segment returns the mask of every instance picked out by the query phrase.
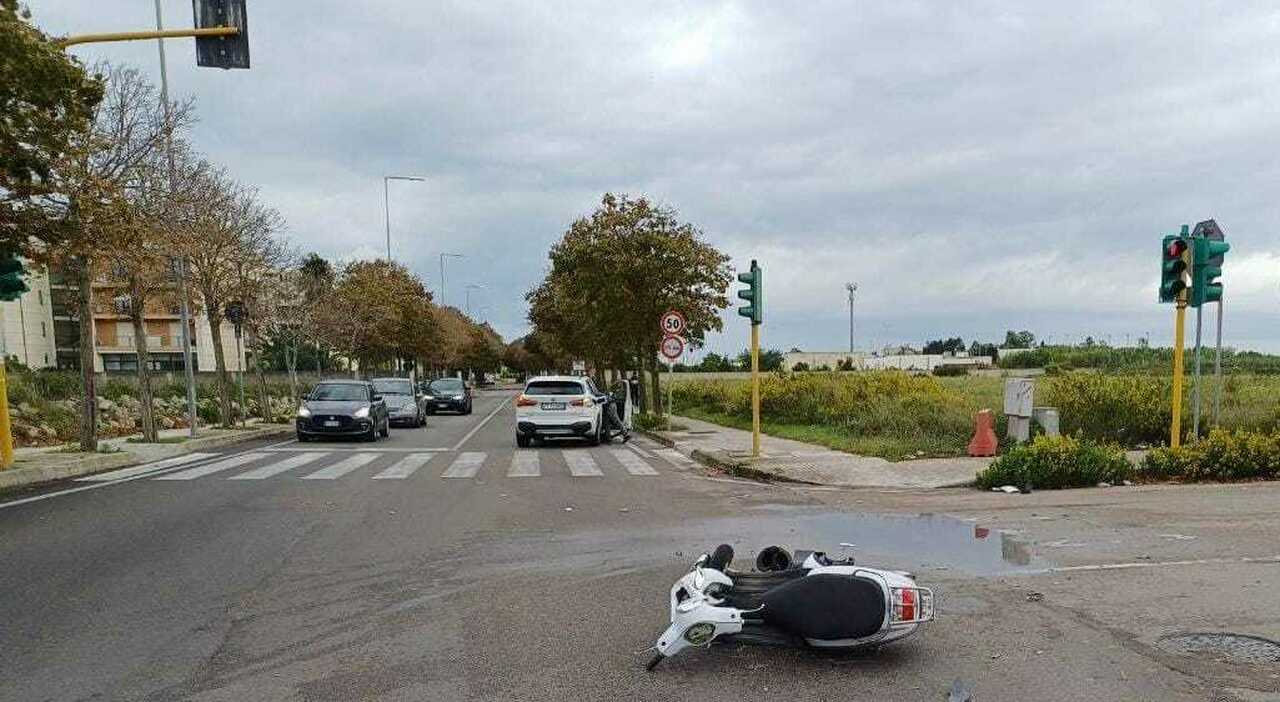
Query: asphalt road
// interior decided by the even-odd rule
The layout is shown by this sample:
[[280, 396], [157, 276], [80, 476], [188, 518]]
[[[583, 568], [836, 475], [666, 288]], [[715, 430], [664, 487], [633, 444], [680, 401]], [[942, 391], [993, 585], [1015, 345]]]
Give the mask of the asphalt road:
[[[241, 445], [195, 461], [111, 480], [69, 482], [18, 505], [0, 497], [0, 700], [661, 700], [822, 699], [939, 700], [956, 678], [975, 684], [979, 700], [1253, 700], [1280, 693], [1275, 668], [1172, 655], [1155, 645], [1161, 635], [1186, 630], [1228, 630], [1280, 637], [1280, 564], [1265, 560], [1279, 553], [1278, 487], [1114, 489], [1011, 497], [960, 490], [917, 492], [827, 490], [764, 485], [706, 475], [652, 443], [514, 449], [511, 393], [478, 394], [472, 416], [436, 416], [426, 429], [398, 429], [378, 444], [266, 442]], [[871, 657], [832, 656], [792, 650], [723, 646], [674, 658], [651, 674], [640, 667], [667, 620], [666, 591], [696, 555], [722, 541], [734, 543], [744, 568], [755, 550], [770, 543], [830, 549], [850, 540], [865, 563], [913, 569], [941, 594], [941, 618], [918, 636]]]

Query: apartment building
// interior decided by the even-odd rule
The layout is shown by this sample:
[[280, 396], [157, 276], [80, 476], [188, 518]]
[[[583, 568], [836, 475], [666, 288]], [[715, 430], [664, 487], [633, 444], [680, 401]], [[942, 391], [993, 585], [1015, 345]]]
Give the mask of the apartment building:
[[33, 368], [42, 368], [56, 365], [56, 338], [49, 278], [33, 272], [27, 279], [29, 291], [16, 301], [0, 301], [0, 354], [7, 358], [16, 358], [20, 363]]
[[[121, 312], [121, 291], [118, 285], [104, 279], [94, 282], [93, 334], [95, 370], [99, 372], [133, 372], [137, 370], [137, 357], [134, 330], [131, 320]], [[158, 371], [181, 371], [185, 369], [182, 348], [182, 330], [180, 310], [177, 304], [163, 301], [148, 303], [144, 320], [149, 358], [152, 369]], [[74, 316], [77, 289], [55, 272], [51, 276], [48, 283], [54, 332], [56, 366], [60, 368], [79, 368], [80, 341], [79, 322]], [[216, 368], [212, 335], [207, 320], [193, 310], [191, 323], [193, 365], [197, 372], [213, 372]], [[228, 370], [237, 371], [246, 368], [243, 347], [238, 352], [233, 326], [225, 321], [221, 326], [222, 344]]]

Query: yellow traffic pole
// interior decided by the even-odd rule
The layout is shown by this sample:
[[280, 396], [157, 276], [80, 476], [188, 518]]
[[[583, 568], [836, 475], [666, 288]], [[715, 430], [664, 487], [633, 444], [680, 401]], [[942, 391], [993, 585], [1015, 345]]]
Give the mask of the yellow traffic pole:
[[234, 36], [240, 34], [240, 29], [232, 26], [219, 27], [125, 32], [86, 34], [66, 37], [56, 42], [61, 48], [79, 44], [171, 38], [196, 37], [219, 37]]
[[14, 460], [13, 444], [11, 431], [9, 410], [7, 396], [7, 380], [6, 365], [3, 359], [0, 359], [0, 469], [6, 469], [12, 467]]
[[751, 324], [751, 360], [752, 382], [752, 456], [757, 459], [760, 455], [761, 409], [759, 370], [759, 324]]
[[1186, 294], [1185, 290], [1178, 295], [1176, 304], [1175, 333], [1173, 352], [1172, 407], [1170, 447], [1179, 449], [1181, 441], [1181, 428], [1182, 392], [1184, 371], [1183, 360], [1185, 310], [1187, 306]]

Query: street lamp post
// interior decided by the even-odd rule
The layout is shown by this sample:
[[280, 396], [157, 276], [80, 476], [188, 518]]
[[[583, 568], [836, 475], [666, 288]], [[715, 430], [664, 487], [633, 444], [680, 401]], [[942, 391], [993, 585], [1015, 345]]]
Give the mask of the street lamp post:
[[476, 289], [485, 289], [485, 286], [481, 284], [467, 284], [465, 287], [465, 308], [467, 316], [470, 317], [471, 311], [469, 299], [471, 290]]
[[420, 182], [427, 180], [423, 177], [411, 176], [387, 175], [383, 177], [384, 183], [384, 214], [386, 222], [386, 236], [387, 258], [388, 262], [392, 261], [391, 252], [391, 234], [389, 218], [389, 181], [393, 180], [412, 181]]
[[854, 350], [854, 306], [855, 296], [858, 286], [855, 282], [846, 283], [845, 287], [848, 293], [849, 315], [849, 350], [851, 354]]
[[439, 255], [440, 265], [440, 272], [439, 303], [442, 307], [445, 303], [445, 292], [446, 288], [445, 273], [445, 258], [465, 258], [463, 254], [443, 252]]

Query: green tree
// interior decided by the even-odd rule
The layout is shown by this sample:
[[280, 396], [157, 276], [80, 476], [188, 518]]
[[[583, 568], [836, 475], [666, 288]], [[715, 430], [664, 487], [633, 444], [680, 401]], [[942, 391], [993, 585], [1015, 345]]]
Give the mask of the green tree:
[[434, 355], [438, 346], [438, 322], [431, 296], [419, 278], [402, 265], [381, 259], [373, 261], [359, 261], [348, 264], [339, 275], [326, 303], [317, 310], [317, 326], [338, 352], [356, 360], [365, 372], [396, 359], [417, 359]]
[[1035, 342], [1035, 336], [1032, 332], [1025, 330], [1019, 331], [1007, 330], [1005, 340], [1001, 348], [1014, 349], [1020, 349], [1029, 348], [1033, 346]]
[[31, 23], [30, 12], [15, 0], [0, 0], [0, 246], [26, 254], [34, 243], [32, 237], [43, 246], [56, 245], [63, 228], [47, 226], [47, 219], [62, 220], [65, 216], [65, 198], [59, 196], [55, 170], [73, 146], [90, 132], [96, 109], [103, 96], [103, 84]]
[[682, 222], [673, 208], [654, 205], [646, 199], [606, 193], [594, 213], [576, 220], [550, 253], [551, 268], [542, 284], [528, 295], [531, 322], [568, 355], [590, 361], [594, 368], [637, 368], [649, 371], [653, 390], [648, 395], [652, 411], [662, 412], [657, 357], [662, 335], [657, 322], [667, 309], [680, 309], [687, 321], [686, 337], [694, 347], [701, 345], [707, 332], [723, 328], [719, 311], [728, 305], [726, 294], [732, 276], [727, 257], [703, 240], [703, 233], [691, 224]]

